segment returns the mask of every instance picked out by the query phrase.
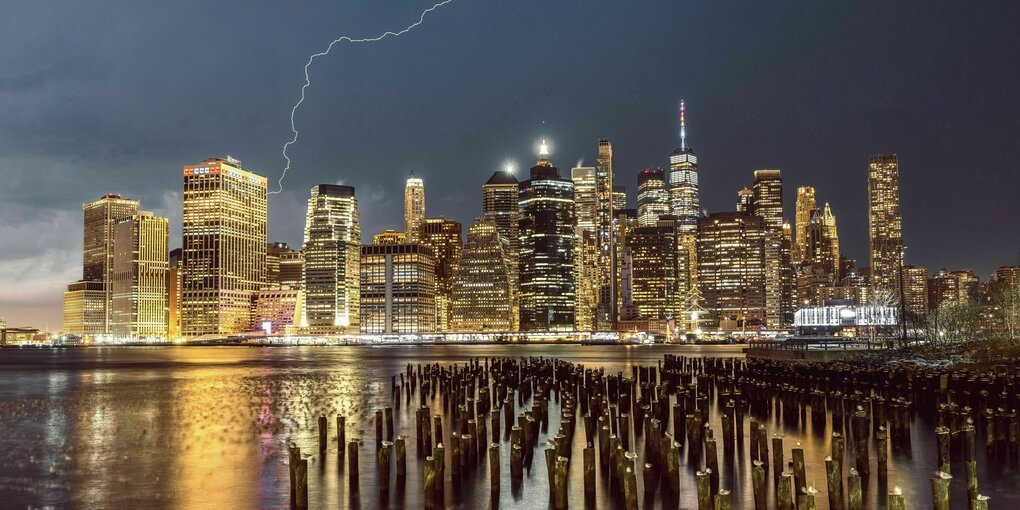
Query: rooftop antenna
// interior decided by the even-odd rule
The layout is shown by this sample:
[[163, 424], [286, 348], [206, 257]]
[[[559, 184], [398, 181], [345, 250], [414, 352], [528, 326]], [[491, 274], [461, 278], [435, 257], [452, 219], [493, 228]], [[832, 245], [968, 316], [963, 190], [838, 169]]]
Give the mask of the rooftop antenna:
[[680, 118], [679, 116], [680, 126], [681, 149], [686, 151], [686, 144], [685, 140], [686, 136], [685, 127], [685, 101], [681, 98], [680, 105]]

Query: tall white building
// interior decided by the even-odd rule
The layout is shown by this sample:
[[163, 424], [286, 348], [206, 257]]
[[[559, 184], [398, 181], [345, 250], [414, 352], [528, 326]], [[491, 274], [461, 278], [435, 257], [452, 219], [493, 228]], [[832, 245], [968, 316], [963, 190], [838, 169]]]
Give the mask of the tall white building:
[[697, 222], [700, 215], [700, 208], [697, 158], [693, 151], [686, 143], [685, 118], [685, 103], [681, 100], [680, 113], [680, 129], [681, 145], [673, 151], [670, 157], [669, 184], [669, 192], [670, 212], [677, 217], [678, 233], [694, 232], [697, 228]]
[[418, 242], [420, 239], [420, 230], [425, 217], [425, 192], [422, 179], [415, 177], [412, 171], [406, 182], [404, 196], [404, 210], [405, 234], [409, 242]]
[[350, 186], [327, 184], [312, 187], [307, 210], [303, 249], [304, 254], [303, 275], [303, 300], [301, 326], [312, 332], [325, 333], [336, 333], [358, 331], [359, 317], [361, 240], [357, 203], [354, 188]]

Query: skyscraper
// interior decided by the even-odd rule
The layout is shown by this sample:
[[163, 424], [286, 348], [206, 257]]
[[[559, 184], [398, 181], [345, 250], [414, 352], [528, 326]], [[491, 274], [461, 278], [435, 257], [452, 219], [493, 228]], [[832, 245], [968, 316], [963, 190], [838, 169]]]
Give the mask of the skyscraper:
[[612, 197], [613, 211], [622, 211], [627, 209], [627, 195], [626, 186], [620, 185], [615, 185], [613, 188]]
[[114, 255], [112, 293], [111, 333], [118, 336], [139, 338], [148, 337], [166, 338], [168, 331], [168, 291], [167, 287], [169, 266], [168, 255], [168, 219], [154, 216], [151, 212], [140, 211], [131, 217], [118, 222], [114, 230]]
[[577, 226], [586, 231], [595, 233], [599, 225], [599, 207], [597, 190], [596, 167], [576, 167], [571, 170], [571, 178], [574, 188], [574, 199], [577, 222]]
[[412, 171], [406, 182], [404, 196], [404, 212], [405, 234], [410, 242], [418, 242], [420, 234], [419, 230], [425, 217], [425, 193], [422, 179], [415, 177]]
[[303, 246], [304, 259], [303, 268], [303, 298], [301, 326], [313, 333], [340, 333], [357, 331], [359, 318], [361, 241], [358, 206], [354, 187], [327, 183], [312, 187], [307, 209]]
[[909, 313], [913, 314], [915, 318], [923, 317], [927, 314], [928, 308], [928, 273], [926, 268], [912, 265], [903, 267], [904, 287], [904, 309]]
[[101, 281], [79, 280], [68, 285], [63, 295], [63, 323], [62, 330], [64, 334], [71, 334], [89, 337], [106, 333], [103, 326], [106, 322], [105, 287]]
[[167, 335], [168, 339], [176, 339], [181, 338], [182, 334], [181, 324], [182, 304], [183, 274], [183, 250], [180, 248], [176, 248], [169, 253], [169, 264], [167, 289], [168, 297], [168, 331]]
[[753, 192], [750, 188], [744, 187], [738, 193], [738, 198], [736, 208], [737, 212], [742, 212], [748, 214], [753, 214], [754, 208], [754, 196]]
[[790, 266], [790, 247], [784, 238], [783, 196], [782, 179], [779, 170], [755, 170], [752, 188], [752, 208], [753, 214], [763, 219], [765, 267], [766, 325], [772, 329], [782, 328], [787, 321], [787, 316], [792, 316], [793, 276]]
[[697, 158], [692, 150], [686, 143], [685, 118], [685, 105], [682, 99], [680, 107], [680, 131], [681, 145], [673, 151], [670, 157], [669, 190], [670, 211], [677, 219], [679, 232], [684, 234], [696, 230], [700, 211], [698, 172]]
[[394, 244], [375, 244], [361, 247], [361, 278], [360, 333], [379, 334], [430, 333], [436, 331], [436, 283], [435, 272], [436, 262], [430, 248], [418, 243], [398, 243]]
[[660, 168], [647, 168], [638, 173], [638, 194], [637, 198], [638, 210], [638, 220], [639, 226], [654, 226], [660, 216], [669, 214], [669, 208], [668, 193], [665, 186], [665, 171]]
[[521, 296], [520, 307], [520, 327], [522, 331], [537, 331], [572, 330], [574, 323], [575, 292], [574, 269], [574, 243], [576, 222], [573, 183], [569, 180], [561, 178], [557, 168], [548, 160], [548, 147], [543, 142], [537, 164], [531, 168], [530, 178], [519, 184], [519, 272]]
[[[616, 235], [618, 230], [614, 227], [618, 203], [614, 200], [615, 182], [613, 163], [613, 145], [608, 139], [599, 139], [596, 171], [598, 220], [597, 225], [597, 239], [599, 254], [599, 265], [604, 268], [609, 268], [612, 275], [618, 270], [619, 262], [616, 257], [618, 241]], [[599, 278], [596, 311], [596, 326], [605, 329], [615, 324], [617, 312], [617, 302], [615, 297], [617, 293], [617, 278]], [[627, 207], [624, 200], [623, 208]]]
[[675, 317], [679, 309], [677, 256], [678, 250], [674, 220], [668, 214], [651, 226], [640, 226], [627, 233], [626, 246], [629, 250], [631, 261], [631, 292], [632, 302], [637, 308], [639, 318], [664, 320]]
[[[139, 204], [138, 200], [124, 199], [119, 195], [109, 194], [93, 202], [83, 204], [84, 224], [83, 257], [83, 281], [101, 282], [103, 286], [102, 314], [103, 320], [101, 327], [103, 333], [109, 333], [112, 313], [112, 286], [114, 247], [114, 228], [118, 222], [137, 213]], [[88, 295], [94, 299], [94, 291], [90, 291]], [[95, 304], [88, 304], [89, 308], [94, 308]]]
[[871, 156], [869, 163], [868, 184], [869, 239], [871, 272], [871, 281], [873, 286], [898, 292], [898, 273], [903, 256], [902, 219], [900, 211], [898, 157], [894, 154], [876, 154]]
[[600, 239], [601, 221], [599, 195], [599, 186], [596, 167], [575, 167], [570, 171], [574, 189], [574, 200], [577, 225], [574, 244], [575, 293], [575, 304], [574, 325], [576, 330], [593, 330], [595, 325], [595, 315], [599, 299], [602, 280], [600, 270], [601, 252]]
[[741, 327], [757, 327], [765, 323], [766, 307], [765, 234], [764, 221], [761, 217], [737, 212], [718, 212], [698, 220], [697, 259], [698, 283], [704, 299], [704, 306], [710, 314], [710, 321], [725, 329]]
[[752, 187], [753, 199], [753, 213], [763, 219], [765, 229], [775, 232], [781, 232], [784, 221], [783, 216], [783, 189], [780, 169], [772, 170], [755, 170], [754, 175], [754, 182]]
[[482, 187], [483, 195], [483, 217], [494, 223], [499, 233], [509, 244], [509, 251], [510, 279], [514, 294], [519, 295], [518, 276], [518, 249], [519, 245], [518, 232], [519, 208], [519, 184], [512, 172], [512, 168], [508, 167], [502, 171], [496, 171]]
[[456, 279], [463, 246], [462, 227], [459, 222], [443, 218], [425, 218], [421, 228], [421, 244], [431, 248], [436, 259], [436, 295], [437, 331], [446, 332], [450, 331], [452, 293], [454, 283]]
[[267, 194], [266, 179], [241, 168], [240, 162], [228, 156], [226, 159], [214, 158], [183, 167], [183, 257], [182, 334], [187, 338], [209, 335], [229, 335], [247, 331], [252, 328], [251, 307], [253, 293], [264, 286], [266, 262]]
[[303, 281], [302, 271], [303, 267], [303, 257], [300, 252], [291, 248], [287, 243], [279, 242], [267, 244], [267, 275], [266, 288], [277, 288], [286, 287], [292, 289], [301, 289]]
[[838, 282], [840, 277], [840, 261], [841, 257], [838, 232], [835, 215], [831, 211], [830, 204], [825, 202], [821, 216], [821, 220], [824, 234], [827, 239], [828, 249], [827, 261], [831, 264], [835, 282]]
[[807, 258], [807, 231], [811, 216], [811, 212], [817, 208], [815, 189], [810, 186], [801, 186], [797, 188], [797, 197], [795, 207], [795, 234], [794, 239], [795, 245], [792, 258], [794, 262], [801, 262]]
[[517, 300], [511, 280], [509, 242], [500, 234], [499, 229], [489, 215], [475, 220], [470, 228], [460, 261], [457, 276], [453, 284], [451, 330], [455, 332], [507, 332], [516, 331], [519, 311]]

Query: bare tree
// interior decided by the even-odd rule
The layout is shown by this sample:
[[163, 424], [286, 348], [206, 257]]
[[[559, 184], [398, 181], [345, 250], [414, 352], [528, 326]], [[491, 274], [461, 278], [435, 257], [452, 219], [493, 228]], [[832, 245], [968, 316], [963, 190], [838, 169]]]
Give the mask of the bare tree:
[[1014, 343], [1020, 342], [1020, 306], [1020, 278], [1013, 278], [1012, 281], [1003, 282], [993, 292], [991, 300], [1002, 329], [1000, 336]]

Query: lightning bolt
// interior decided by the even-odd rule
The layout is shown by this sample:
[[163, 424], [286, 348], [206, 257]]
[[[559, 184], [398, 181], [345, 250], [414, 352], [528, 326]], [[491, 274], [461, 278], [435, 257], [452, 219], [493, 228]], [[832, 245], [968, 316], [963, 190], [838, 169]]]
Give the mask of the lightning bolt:
[[305, 80], [301, 90], [300, 98], [291, 110], [290, 125], [293, 136], [291, 140], [285, 143], [282, 149], [282, 154], [286, 161], [286, 165], [278, 181], [279, 189], [268, 194], [277, 194], [283, 191], [283, 181], [292, 163], [288, 155], [288, 148], [297, 142], [299, 135], [295, 122], [295, 114], [305, 100], [305, 93], [310, 84], [309, 68], [316, 58], [328, 55], [334, 46], [341, 43], [370, 43], [380, 41], [390, 36], [398, 37], [412, 30], [422, 24], [426, 16], [437, 9], [453, 2], [455, 0], [443, 0], [422, 11], [417, 21], [397, 32], [388, 31], [376, 37], [355, 39], [349, 36], [341, 36], [333, 40], [324, 51], [311, 55], [304, 67], [304, 76]]

